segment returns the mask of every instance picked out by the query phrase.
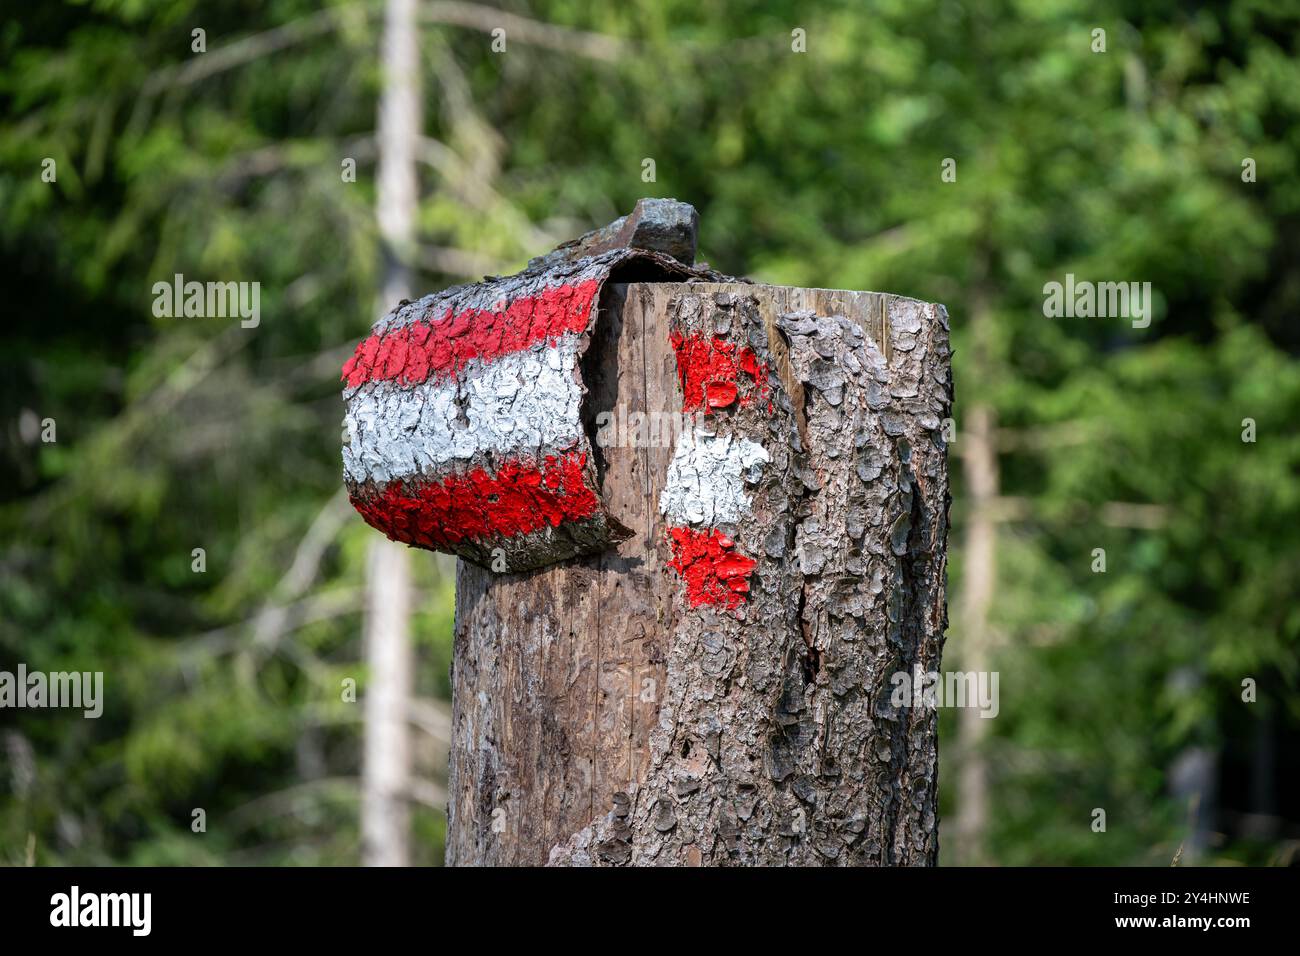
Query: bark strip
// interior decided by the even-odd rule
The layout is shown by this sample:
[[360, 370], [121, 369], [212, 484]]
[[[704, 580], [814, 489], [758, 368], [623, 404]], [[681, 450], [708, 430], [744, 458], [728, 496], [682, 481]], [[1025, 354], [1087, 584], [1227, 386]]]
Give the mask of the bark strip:
[[[610, 280], [642, 278], [717, 279], [718, 274], [684, 265], [668, 255], [645, 248], [618, 248], [574, 258], [562, 251], [517, 275], [454, 288], [401, 304], [378, 322], [343, 369], [346, 438], [343, 450], [344, 476], [353, 504], [367, 522], [393, 539], [420, 548], [449, 552], [479, 565], [520, 571], [599, 551], [629, 534], [611, 515], [600, 494], [599, 466], [581, 423], [583, 386], [579, 364], [587, 350], [602, 288]], [[677, 248], [689, 237], [693, 254], [693, 218], [668, 218], [690, 207], [675, 203], [665, 210], [640, 204], [618, 239]]]

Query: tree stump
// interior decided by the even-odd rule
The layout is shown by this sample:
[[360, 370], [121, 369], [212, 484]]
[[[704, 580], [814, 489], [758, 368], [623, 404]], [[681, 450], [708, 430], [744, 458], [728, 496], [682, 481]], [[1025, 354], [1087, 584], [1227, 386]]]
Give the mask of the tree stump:
[[933, 708], [895, 706], [893, 675], [938, 671], [946, 621], [945, 576], [949, 496], [943, 427], [952, 399], [947, 315], [944, 307], [890, 295], [706, 281], [608, 282], [599, 292], [597, 316], [578, 370], [587, 390], [580, 411], [590, 468], [584, 478], [617, 536], [606, 536], [597, 550], [532, 570], [495, 572], [486, 551], [462, 552], [457, 575], [448, 864], [933, 865], [937, 851], [937, 717]]

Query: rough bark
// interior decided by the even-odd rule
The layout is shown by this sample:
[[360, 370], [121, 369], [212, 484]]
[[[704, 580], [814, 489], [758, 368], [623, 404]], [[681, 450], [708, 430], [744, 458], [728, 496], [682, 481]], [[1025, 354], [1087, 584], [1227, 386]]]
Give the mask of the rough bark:
[[686, 265], [693, 265], [697, 249], [699, 217], [693, 206], [673, 199], [646, 198], [638, 201], [632, 212], [599, 229], [587, 233], [577, 239], [564, 243], [548, 254], [529, 260], [529, 271], [544, 270], [558, 263], [596, 255], [613, 250], [634, 248], [662, 253]]
[[[705, 381], [703, 415], [668, 441], [599, 443], [599, 486], [610, 514], [634, 533], [614, 549], [531, 573], [498, 575], [462, 561], [458, 567], [448, 864], [651, 864], [774, 865], [932, 864], [937, 852], [936, 714], [931, 708], [894, 706], [892, 675], [938, 670], [946, 621], [945, 580], [948, 486], [941, 427], [951, 403], [947, 315], [942, 307], [882, 294], [707, 283], [608, 285], [583, 369], [589, 389], [584, 412], [592, 424], [602, 411], [677, 413], [701, 383], [681, 374], [682, 341], [704, 341], [731, 362], [753, 351], [738, 385]], [[663, 485], [692, 476], [678, 451], [686, 434], [698, 443], [760, 448], [728, 481], [702, 479], [684, 511]], [[691, 515], [680, 539], [660, 507]], [[683, 555], [681, 540], [713, 542], [709, 555]]]

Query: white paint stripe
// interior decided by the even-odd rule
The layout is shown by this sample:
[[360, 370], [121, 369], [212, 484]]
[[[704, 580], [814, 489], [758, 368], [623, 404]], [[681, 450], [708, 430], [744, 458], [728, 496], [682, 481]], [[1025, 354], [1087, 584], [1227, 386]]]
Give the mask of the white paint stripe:
[[345, 474], [358, 483], [370, 478], [380, 483], [419, 473], [437, 472], [454, 459], [464, 461], [483, 451], [509, 457], [537, 450], [543, 446], [567, 448], [581, 435], [580, 411], [581, 389], [576, 378], [578, 337], [566, 334], [552, 348], [540, 343], [526, 350], [501, 356], [488, 363], [472, 362], [455, 380], [404, 387], [393, 381], [373, 382], [361, 387], [348, 400], [345, 422], [350, 442], [342, 448]]
[[745, 493], [745, 485], [755, 483], [770, 456], [760, 444], [729, 434], [712, 434], [701, 424], [681, 433], [667, 474], [666, 483], [660, 498], [660, 508], [671, 524], [712, 526], [721, 523], [735, 523], [750, 512], [751, 498]]

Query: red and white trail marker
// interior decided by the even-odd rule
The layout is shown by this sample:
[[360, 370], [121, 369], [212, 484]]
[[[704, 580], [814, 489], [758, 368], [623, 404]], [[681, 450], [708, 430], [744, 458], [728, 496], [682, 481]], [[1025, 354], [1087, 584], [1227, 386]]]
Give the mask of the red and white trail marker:
[[482, 566], [517, 572], [600, 550], [629, 534], [606, 511], [600, 497], [594, 455], [582, 421], [583, 387], [580, 362], [591, 340], [603, 285], [622, 271], [674, 280], [714, 275], [644, 249], [623, 248], [569, 260], [553, 254], [520, 275], [455, 288], [403, 304], [380, 320], [343, 368], [346, 440], [343, 450], [344, 475], [353, 504], [366, 521], [393, 539], [426, 549], [452, 552]]
[[689, 606], [714, 605], [731, 610], [742, 604], [756, 560], [736, 549], [734, 535], [739, 524], [752, 514], [749, 488], [757, 483], [771, 457], [762, 445], [736, 432], [730, 415], [739, 409], [767, 406], [770, 389], [767, 366], [750, 346], [733, 342], [730, 328], [725, 332], [703, 327], [698, 309], [680, 310], [671, 337], [683, 399], [683, 412], [694, 417], [679, 438], [660, 499], [660, 509], [667, 523], [672, 553], [671, 567], [683, 578]]

